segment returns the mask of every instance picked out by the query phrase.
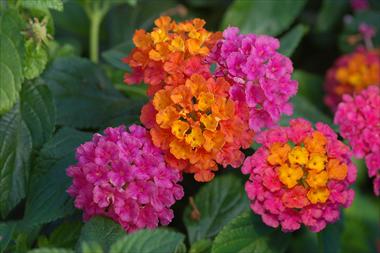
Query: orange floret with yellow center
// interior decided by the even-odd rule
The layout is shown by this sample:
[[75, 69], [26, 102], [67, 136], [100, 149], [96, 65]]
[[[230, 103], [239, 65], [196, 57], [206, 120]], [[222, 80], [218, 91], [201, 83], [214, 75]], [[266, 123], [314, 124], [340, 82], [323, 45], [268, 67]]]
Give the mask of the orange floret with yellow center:
[[254, 134], [249, 128], [246, 113], [241, 113], [243, 105], [239, 105], [230, 99], [228, 92], [230, 85], [224, 78], [211, 78], [207, 79], [200, 75], [194, 74], [183, 85], [175, 86], [167, 86], [163, 89], [156, 92], [151, 104], [146, 105], [142, 112], [141, 120], [150, 130], [154, 144], [164, 150], [169, 164], [186, 172], [193, 173], [197, 181], [210, 181], [214, 176], [213, 171], [217, 171], [217, 163], [224, 166], [231, 165], [236, 168], [242, 164], [244, 156], [240, 149], [249, 147]]
[[[269, 153], [267, 157], [267, 161], [270, 165], [275, 166], [280, 181], [286, 191], [292, 190], [292, 192], [285, 196], [284, 203], [292, 203], [289, 207], [294, 205], [293, 201], [288, 201], [286, 196], [293, 196], [295, 192], [305, 192], [305, 197], [313, 204], [326, 202], [330, 194], [330, 192], [327, 186], [329, 180], [336, 180], [340, 181], [345, 179], [347, 175], [347, 164], [336, 159], [329, 159], [326, 154], [326, 149], [327, 139], [320, 131], [313, 131], [310, 135], [304, 138], [302, 142], [296, 145], [293, 143], [273, 143], [269, 148]], [[294, 191], [294, 187], [300, 187], [296, 189], [305, 189], [305, 191]], [[307, 203], [305, 201], [301, 203]]]

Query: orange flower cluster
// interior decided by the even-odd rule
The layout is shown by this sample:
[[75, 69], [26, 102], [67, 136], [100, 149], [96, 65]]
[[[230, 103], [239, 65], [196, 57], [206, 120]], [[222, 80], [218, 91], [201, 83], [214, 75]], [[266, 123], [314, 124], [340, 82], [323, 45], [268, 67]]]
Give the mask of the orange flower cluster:
[[304, 196], [304, 200], [294, 201], [291, 194], [284, 194], [281, 199], [285, 205], [292, 208], [301, 208], [308, 204], [309, 202], [313, 204], [326, 202], [329, 196], [330, 192], [327, 184], [329, 180], [335, 180], [340, 181], [345, 179], [347, 174], [347, 164], [343, 163], [337, 159], [328, 157], [325, 147], [327, 140], [323, 133], [315, 131], [309, 136], [304, 139], [303, 146], [299, 145], [292, 147], [287, 143], [273, 143], [269, 149], [271, 154], [267, 157], [268, 163], [273, 166], [278, 166], [278, 175], [280, 180], [286, 187], [290, 189], [294, 187], [304, 190], [306, 193], [299, 196]]
[[380, 49], [369, 50], [360, 49], [350, 54], [338, 58], [333, 67], [329, 69], [326, 76], [325, 87], [327, 94], [325, 100], [326, 104], [331, 107], [332, 111], [335, 111], [338, 103], [341, 102], [343, 94], [354, 94], [370, 86], [375, 85], [380, 86]]
[[156, 26], [151, 33], [141, 30], [137, 30], [132, 40], [136, 46], [128, 57], [122, 60], [132, 68], [132, 73], [125, 74], [124, 81], [128, 84], [135, 84], [143, 81], [149, 85], [148, 91], [148, 95], [152, 95], [157, 91], [168, 85], [178, 86], [184, 83], [186, 78], [195, 73], [203, 74], [209, 77], [209, 70], [207, 65], [202, 64], [202, 61], [216, 43], [221, 36], [221, 32], [213, 33], [204, 29], [205, 21], [197, 18], [186, 22], [177, 23], [167, 16], [163, 16], [154, 21]]
[[198, 74], [193, 74], [184, 84], [176, 86], [168, 86], [156, 92], [152, 102], [143, 107], [141, 120], [146, 127], [151, 128], [150, 132], [154, 144], [166, 152], [166, 161], [172, 166], [193, 174], [197, 181], [206, 182], [212, 180], [217, 169], [217, 163], [225, 166], [230, 165], [234, 167], [240, 166], [244, 159], [244, 155], [239, 148], [249, 148], [254, 134], [248, 127], [248, 108], [231, 100], [228, 93], [230, 85], [224, 78], [211, 78], [207, 79]]

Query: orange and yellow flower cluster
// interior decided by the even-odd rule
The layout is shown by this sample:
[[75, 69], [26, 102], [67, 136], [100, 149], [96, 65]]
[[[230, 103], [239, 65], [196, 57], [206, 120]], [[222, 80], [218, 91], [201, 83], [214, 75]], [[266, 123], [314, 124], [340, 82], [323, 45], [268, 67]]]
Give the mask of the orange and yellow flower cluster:
[[125, 74], [125, 81], [128, 85], [143, 82], [148, 84], [148, 94], [151, 98], [150, 102], [143, 107], [141, 114], [141, 122], [149, 129], [154, 144], [165, 152], [165, 157], [170, 166], [185, 172], [192, 173], [197, 181], [206, 182], [212, 180], [218, 165], [238, 167], [243, 163], [244, 155], [239, 149], [249, 148], [255, 133], [249, 129], [249, 113], [246, 103], [231, 100], [229, 93], [231, 84], [226, 79], [214, 77], [210, 71], [210, 64], [206, 63], [206, 58], [216, 43], [221, 37], [221, 33], [213, 33], [204, 29], [205, 21], [198, 19], [177, 23], [166, 16], [158, 18], [155, 22], [156, 27], [150, 33], [143, 30], [136, 30], [133, 40], [136, 47], [124, 61], [132, 68], [132, 73]]
[[345, 94], [355, 94], [372, 85], [376, 85], [380, 86], [380, 50], [366, 50], [360, 47], [358, 50], [350, 54], [338, 58], [333, 67], [327, 72], [325, 86], [327, 94], [325, 100], [326, 104], [335, 112], [337, 106], [342, 100], [342, 96]]
[[183, 84], [188, 77], [195, 73], [199, 73], [205, 75], [209, 75], [209, 70], [207, 65], [202, 64], [202, 60], [209, 52], [221, 36], [221, 32], [213, 33], [204, 29], [205, 21], [197, 18], [186, 22], [177, 23], [167, 16], [163, 16], [154, 21], [156, 26], [151, 33], [141, 29], [136, 31], [133, 40], [136, 47], [124, 60], [132, 69], [132, 74], [127, 73], [124, 80], [128, 84], [135, 84], [143, 81], [149, 85], [148, 91], [148, 95], [152, 95], [158, 90], [168, 85], [174, 86]]
[[231, 85], [223, 78], [211, 78], [207, 79], [198, 74], [193, 74], [184, 84], [176, 86], [168, 86], [156, 92], [152, 102], [146, 105], [142, 110], [141, 121], [151, 130], [152, 142], [166, 152], [166, 159], [169, 164], [186, 172], [193, 173], [197, 181], [206, 182], [212, 180], [218, 164], [225, 166], [230, 165], [234, 167], [239, 167], [244, 159], [244, 155], [239, 148], [249, 148], [253, 137], [253, 131], [249, 130], [247, 113], [240, 113], [249, 110], [244, 105], [240, 105], [230, 99], [228, 92]]
[[246, 189], [253, 211], [262, 216], [264, 223], [273, 227], [281, 226], [283, 231], [293, 231], [299, 229], [302, 223], [313, 231], [317, 232], [323, 229], [329, 223], [336, 221], [339, 217], [339, 210], [342, 206], [347, 207], [352, 203], [354, 192], [349, 187], [356, 179], [356, 169], [350, 160], [351, 154], [350, 149], [336, 138], [338, 137], [329, 126], [318, 122], [314, 130], [310, 122], [300, 118], [291, 120], [289, 127], [276, 127], [260, 133], [256, 138], [257, 142], [263, 144], [254, 154], [246, 159], [242, 168], [243, 174], [250, 174], [250, 178], [246, 185]]

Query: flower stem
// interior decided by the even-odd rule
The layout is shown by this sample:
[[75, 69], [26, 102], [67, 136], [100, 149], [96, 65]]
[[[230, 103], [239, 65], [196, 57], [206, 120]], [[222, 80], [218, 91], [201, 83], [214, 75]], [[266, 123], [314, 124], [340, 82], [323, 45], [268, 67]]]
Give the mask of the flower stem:
[[90, 16], [90, 39], [89, 43], [90, 51], [90, 58], [92, 62], [98, 63], [99, 59], [99, 32], [100, 26], [102, 19], [102, 15], [99, 14], [101, 13], [95, 12]]

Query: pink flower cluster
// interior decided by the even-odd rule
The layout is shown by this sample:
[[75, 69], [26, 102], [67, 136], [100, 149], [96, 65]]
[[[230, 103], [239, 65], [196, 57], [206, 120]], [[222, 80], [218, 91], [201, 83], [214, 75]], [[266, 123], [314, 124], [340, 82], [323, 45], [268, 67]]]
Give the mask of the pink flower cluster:
[[272, 37], [264, 35], [244, 34], [239, 34], [239, 29], [235, 27], [229, 27], [223, 33], [223, 38], [217, 42], [207, 59], [208, 63], [216, 63], [215, 75], [227, 77], [232, 86], [230, 90], [230, 94], [233, 100], [245, 103], [249, 106], [250, 121], [249, 123], [252, 130], [259, 131], [261, 128], [273, 126], [278, 122], [282, 114], [290, 115], [292, 112], [292, 106], [289, 102], [290, 97], [295, 95], [297, 91], [298, 83], [290, 78], [293, 71], [292, 63], [290, 59], [276, 51], [279, 47], [279, 41]]
[[156, 228], [159, 222], [165, 226], [173, 219], [173, 212], [170, 208], [176, 201], [182, 198], [184, 194], [183, 189], [178, 183], [182, 178], [180, 171], [170, 168], [166, 165], [161, 151], [152, 144], [149, 134], [144, 128], [133, 124], [128, 131], [122, 126], [115, 128], [108, 128], [104, 131], [104, 135], [95, 134], [92, 140], [78, 147], [76, 152], [77, 164], [70, 166], [67, 170], [67, 175], [72, 178], [72, 184], [67, 191], [75, 200], [75, 207], [84, 210], [84, 219], [87, 220], [96, 215], [101, 215], [109, 217], [121, 224], [127, 232], [142, 228]]
[[[290, 127], [277, 127], [261, 132], [257, 137], [257, 142], [263, 145], [251, 156], [247, 158], [242, 168], [242, 173], [251, 175], [245, 186], [248, 197], [251, 202], [250, 208], [257, 214], [261, 215], [263, 222], [269, 226], [276, 227], [280, 226], [284, 232], [291, 232], [299, 229], [303, 224], [315, 232], [321, 231], [329, 223], [333, 223], [339, 219], [339, 207], [347, 207], [351, 205], [354, 195], [354, 191], [348, 187], [356, 180], [356, 169], [350, 159], [350, 149], [337, 139], [337, 135], [328, 125], [321, 123], [316, 123], [316, 130], [313, 130], [311, 123], [303, 119], [295, 119], [290, 121]], [[289, 158], [303, 160], [307, 166], [319, 166], [322, 171], [318, 174], [309, 171], [302, 165], [284, 165], [290, 171], [295, 171], [281, 178], [281, 168], [273, 163], [274, 159], [285, 161], [289, 154]], [[311, 160], [314, 154], [306, 151], [305, 146], [312, 150], [318, 150], [323, 152], [324, 161]], [[300, 153], [290, 154], [288, 150], [282, 153], [273, 153], [273, 147], [281, 147], [279, 151], [285, 151], [284, 147], [294, 147], [292, 152], [304, 150]], [[301, 174], [297, 180], [295, 185], [287, 186], [283, 182], [295, 176], [297, 171]], [[314, 189], [313, 184], [325, 185]], [[308, 178], [312, 175], [315, 181], [310, 182]], [[321, 144], [315, 137], [320, 135], [319, 140], [324, 140]], [[288, 166], [297, 166], [290, 170]]]
[[342, 137], [347, 139], [352, 147], [355, 155], [359, 158], [365, 158], [366, 164], [368, 168], [368, 173], [370, 177], [375, 177], [374, 182], [374, 190], [376, 195], [380, 195], [380, 88], [376, 86], [371, 86], [354, 96], [346, 95], [343, 96], [343, 101], [339, 105], [335, 115], [334, 122], [339, 125]]

